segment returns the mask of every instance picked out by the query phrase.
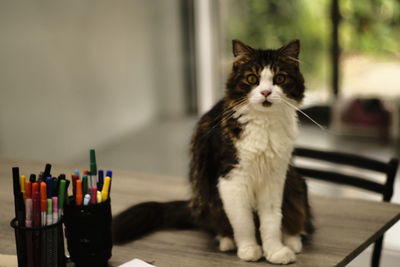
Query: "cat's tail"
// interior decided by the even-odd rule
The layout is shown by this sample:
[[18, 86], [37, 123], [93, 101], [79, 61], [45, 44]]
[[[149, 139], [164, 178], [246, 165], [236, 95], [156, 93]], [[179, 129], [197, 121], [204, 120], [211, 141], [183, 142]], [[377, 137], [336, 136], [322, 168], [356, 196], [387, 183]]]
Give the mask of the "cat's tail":
[[191, 214], [188, 201], [173, 201], [171, 202], [146, 202], [135, 205], [122, 212], [113, 218], [112, 227], [113, 242], [116, 244], [122, 244], [139, 238], [156, 230], [163, 229], [186, 229], [194, 227], [194, 221]]

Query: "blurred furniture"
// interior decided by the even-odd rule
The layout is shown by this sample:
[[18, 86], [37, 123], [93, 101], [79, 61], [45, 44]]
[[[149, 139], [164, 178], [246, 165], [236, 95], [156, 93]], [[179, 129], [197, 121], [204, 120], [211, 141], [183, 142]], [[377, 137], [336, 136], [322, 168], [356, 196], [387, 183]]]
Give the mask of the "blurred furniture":
[[[340, 165], [335, 167], [335, 170], [329, 169], [305, 167], [295, 166], [296, 171], [303, 176], [339, 184], [347, 185], [367, 190], [382, 195], [382, 200], [385, 202], [390, 202], [393, 194], [393, 190], [394, 182], [398, 166], [398, 159], [393, 158], [388, 161], [390, 162], [384, 162], [353, 154], [302, 148], [296, 148], [294, 152], [295, 158], [306, 158]], [[384, 174], [386, 178], [383, 184], [363, 177], [364, 173], [363, 171], [361, 176], [353, 176], [342, 172], [342, 165], [355, 167], [361, 170], [375, 171]], [[375, 242], [371, 262], [371, 266], [375, 267], [379, 266], [380, 258], [382, 249], [383, 233]]]
[[[400, 205], [382, 202], [331, 197], [323, 197], [311, 195], [310, 202], [314, 212], [316, 231], [310, 244], [304, 248], [303, 252], [297, 255], [297, 261], [290, 267], [310, 267], [345, 266], [400, 219]], [[188, 230], [170, 231], [160, 231], [133, 242], [120, 246], [114, 246], [110, 266], [117, 266], [134, 258], [138, 258], [143, 260], [154, 261], [154, 265], [166, 267], [187, 266], [233, 267], [246, 266], [252, 267], [261, 266], [277, 266], [267, 263], [264, 259], [254, 263], [248, 263], [239, 260], [235, 253], [227, 253], [219, 252], [217, 244], [213, 237], [203, 231]], [[189, 187], [186, 178], [181, 178], [114, 170], [114, 176], [111, 195], [113, 215], [136, 203], [152, 200], [157, 201], [168, 201], [188, 198], [190, 193]], [[0, 158], [0, 201], [1, 205], [0, 214], [0, 254], [15, 254], [14, 233], [9, 223], [14, 214], [11, 175], [11, 168], [18, 165], [23, 173], [37, 172], [43, 169], [45, 162], [36, 162], [20, 160], [12, 160]], [[53, 163], [52, 173], [69, 173], [76, 168], [83, 169], [88, 166], [61, 166]]]

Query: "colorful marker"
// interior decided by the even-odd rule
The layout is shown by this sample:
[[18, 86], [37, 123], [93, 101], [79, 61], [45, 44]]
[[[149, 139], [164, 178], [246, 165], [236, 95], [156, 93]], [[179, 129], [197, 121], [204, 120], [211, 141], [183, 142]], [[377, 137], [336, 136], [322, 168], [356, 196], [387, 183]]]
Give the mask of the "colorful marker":
[[91, 201], [90, 203], [92, 204], [96, 204], [97, 202], [97, 188], [95, 185], [93, 188], [92, 186], [91, 193]]
[[26, 213], [25, 226], [28, 227], [32, 227], [32, 200], [31, 198], [27, 198], [26, 200], [25, 198], [25, 207]]
[[23, 194], [25, 200], [26, 197], [25, 196], [25, 183], [26, 177], [25, 175], [21, 175], [20, 178], [20, 189]]
[[58, 197], [52, 197], [52, 205], [53, 211], [52, 216], [53, 214], [52, 218], [52, 222], [57, 224], [59, 216], [58, 213]]
[[26, 181], [25, 184], [25, 199], [30, 198], [32, 198], [32, 195], [31, 191], [32, 193], [31, 189], [32, 191], [31, 183], [30, 181]]
[[106, 177], [104, 181], [104, 183], [101, 194], [102, 196], [102, 202], [105, 202], [107, 200], [109, 192], [109, 188], [111, 179], [110, 177]]
[[100, 191], [97, 191], [97, 203], [101, 203], [102, 201], [102, 195]]
[[52, 205], [52, 199], [47, 199], [47, 225], [51, 225], [53, 224]]
[[67, 182], [65, 179], [61, 179], [59, 183], [59, 187], [58, 202], [58, 221], [60, 220], [63, 210], [66, 194], [66, 186]]
[[83, 205], [86, 206], [89, 204], [91, 197], [89, 194], [86, 194], [84, 198], [84, 202]]
[[73, 194], [75, 197], [76, 193], [76, 180], [80, 179], [79, 178], [79, 177], [80, 176], [75, 173], [71, 175], [72, 182], [73, 188]]
[[81, 180], [77, 180], [76, 183], [76, 189], [75, 202], [77, 206], [81, 206], [82, 204], [83, 199], [82, 190], [82, 182]]
[[97, 185], [97, 167], [96, 160], [95, 151], [94, 149], [90, 149], [90, 184], [90, 188]]
[[47, 201], [47, 187], [46, 183], [42, 183], [44, 182], [40, 183], [40, 192], [41, 200], [40, 198], [41, 208], [41, 226], [45, 226], [47, 221], [46, 219]]

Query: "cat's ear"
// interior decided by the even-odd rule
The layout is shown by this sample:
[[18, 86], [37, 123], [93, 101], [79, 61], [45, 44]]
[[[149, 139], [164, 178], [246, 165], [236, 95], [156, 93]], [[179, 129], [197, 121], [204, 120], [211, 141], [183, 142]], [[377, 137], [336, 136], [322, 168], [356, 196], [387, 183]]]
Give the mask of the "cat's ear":
[[234, 57], [246, 56], [250, 56], [253, 52], [255, 50], [249, 46], [245, 44], [238, 40], [232, 40], [232, 45], [233, 53]]
[[300, 49], [300, 41], [298, 40], [293, 40], [286, 45], [280, 48], [279, 50], [282, 55], [287, 57], [292, 60], [298, 62]]

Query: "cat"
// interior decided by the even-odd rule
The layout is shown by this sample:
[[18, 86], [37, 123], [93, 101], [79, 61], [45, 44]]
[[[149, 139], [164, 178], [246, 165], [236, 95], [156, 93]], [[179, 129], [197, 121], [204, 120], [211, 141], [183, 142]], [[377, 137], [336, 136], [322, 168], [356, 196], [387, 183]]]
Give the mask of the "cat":
[[[302, 237], [310, 237], [314, 230], [306, 183], [303, 178], [294, 172], [290, 162], [298, 130], [296, 109], [303, 99], [305, 89], [304, 80], [299, 68], [300, 43], [297, 39], [278, 49], [255, 49], [237, 40], [232, 40], [234, 60], [231, 73], [227, 80], [224, 98], [200, 118], [195, 128], [191, 143], [190, 181], [192, 192], [191, 200], [162, 203], [154, 202], [139, 203], [118, 215], [113, 219], [113, 238], [115, 243], [123, 243], [161, 228], [185, 228], [194, 227], [208, 231], [217, 236], [220, 251], [237, 250], [238, 257], [245, 261], [256, 261], [264, 256], [268, 262], [279, 264], [287, 264], [296, 261], [296, 254], [302, 251]], [[261, 247], [257, 239], [261, 239]]]

